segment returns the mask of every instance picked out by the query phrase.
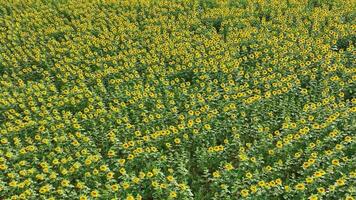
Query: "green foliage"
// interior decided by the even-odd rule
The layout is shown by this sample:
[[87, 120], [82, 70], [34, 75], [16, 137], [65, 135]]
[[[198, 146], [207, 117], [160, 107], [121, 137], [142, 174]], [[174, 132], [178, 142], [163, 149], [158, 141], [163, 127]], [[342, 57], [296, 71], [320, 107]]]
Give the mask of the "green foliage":
[[355, 88], [355, 65], [354, 0], [251, 0], [95, 0], [91, 1], [57, 0], [0, 1], [0, 199], [120, 199], [130, 200], [177, 199], [218, 200], [251, 199], [255, 200], [286, 199], [354, 199], [355, 165]]

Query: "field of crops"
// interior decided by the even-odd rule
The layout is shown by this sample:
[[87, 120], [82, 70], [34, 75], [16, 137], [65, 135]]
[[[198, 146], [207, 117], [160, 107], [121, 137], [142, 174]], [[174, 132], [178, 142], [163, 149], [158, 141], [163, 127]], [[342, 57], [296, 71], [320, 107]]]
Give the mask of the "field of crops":
[[167, 200], [171, 199], [220, 200], [340, 199], [353, 200], [356, 194], [355, 180], [356, 84], [355, 52], [356, 40], [356, 1], [352, 0], [0, 0], [0, 199], [80, 199]]

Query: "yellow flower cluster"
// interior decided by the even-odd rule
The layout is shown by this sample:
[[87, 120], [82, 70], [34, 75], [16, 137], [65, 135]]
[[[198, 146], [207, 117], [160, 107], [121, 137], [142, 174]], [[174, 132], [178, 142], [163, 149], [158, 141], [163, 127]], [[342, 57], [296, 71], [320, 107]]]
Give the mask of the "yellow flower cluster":
[[124, 199], [128, 200], [157, 199], [355, 199], [355, 114], [356, 110], [355, 25], [354, 21], [355, 4], [352, 0], [93, 0], [10, 0], [0, 2], [0, 199]]

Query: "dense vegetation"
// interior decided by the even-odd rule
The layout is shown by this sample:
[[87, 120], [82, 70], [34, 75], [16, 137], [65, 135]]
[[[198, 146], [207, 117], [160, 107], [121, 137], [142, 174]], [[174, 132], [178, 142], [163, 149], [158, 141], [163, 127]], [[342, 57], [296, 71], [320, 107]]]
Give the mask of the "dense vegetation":
[[355, 165], [355, 102], [355, 71], [355, 13], [356, 1], [350, 0], [129, 0], [1, 0], [0, 5], [0, 199], [147, 199], [195, 199], [199, 200], [260, 199], [354, 199], [356, 170]]

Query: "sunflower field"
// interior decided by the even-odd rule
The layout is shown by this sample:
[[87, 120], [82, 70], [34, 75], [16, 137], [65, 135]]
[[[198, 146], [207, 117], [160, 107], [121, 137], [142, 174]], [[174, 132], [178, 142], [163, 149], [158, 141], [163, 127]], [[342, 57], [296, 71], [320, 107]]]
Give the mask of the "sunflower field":
[[254, 200], [307, 199], [354, 200], [356, 195], [356, 116], [356, 66], [356, 0], [0, 0], [0, 199], [25, 199], [52, 200], [56, 199], [181, 200], [224, 200], [247, 199]]

